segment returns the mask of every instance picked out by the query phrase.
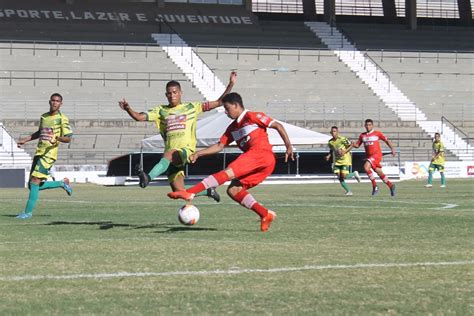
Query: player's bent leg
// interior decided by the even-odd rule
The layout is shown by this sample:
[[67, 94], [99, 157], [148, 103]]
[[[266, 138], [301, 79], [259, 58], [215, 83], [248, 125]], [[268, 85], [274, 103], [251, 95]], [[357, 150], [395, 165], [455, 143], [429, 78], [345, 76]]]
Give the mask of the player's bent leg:
[[197, 194], [210, 188], [214, 188], [224, 183], [229, 180], [229, 176], [227, 170], [224, 170], [209, 176], [204, 179], [199, 183], [192, 187], [186, 190], [180, 190], [173, 192], [168, 193], [168, 197], [175, 199], [184, 199], [189, 201], [193, 199]]
[[261, 220], [261, 225], [260, 230], [265, 233], [269, 228], [272, 222], [276, 216], [276, 213], [266, 208], [256, 201], [252, 195], [246, 190], [238, 180], [233, 180], [231, 184], [227, 190], [228, 195], [234, 200], [246, 208], [252, 210], [260, 216]]
[[355, 171], [352, 173], [354, 177], [357, 181], [359, 183], [361, 182], [361, 178], [359, 172], [357, 171]]
[[68, 178], [65, 178], [61, 181], [46, 181], [40, 184], [39, 190], [45, 190], [57, 188], [63, 188], [70, 197], [72, 194], [72, 188], [70, 184], [70, 182]]

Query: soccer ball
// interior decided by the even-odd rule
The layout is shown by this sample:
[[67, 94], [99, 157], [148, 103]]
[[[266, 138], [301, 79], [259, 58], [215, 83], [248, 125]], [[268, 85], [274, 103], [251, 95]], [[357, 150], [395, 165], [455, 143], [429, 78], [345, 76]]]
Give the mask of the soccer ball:
[[185, 205], [179, 209], [178, 216], [178, 220], [179, 220], [181, 224], [190, 226], [195, 224], [199, 221], [200, 215], [199, 209], [196, 206], [192, 205]]

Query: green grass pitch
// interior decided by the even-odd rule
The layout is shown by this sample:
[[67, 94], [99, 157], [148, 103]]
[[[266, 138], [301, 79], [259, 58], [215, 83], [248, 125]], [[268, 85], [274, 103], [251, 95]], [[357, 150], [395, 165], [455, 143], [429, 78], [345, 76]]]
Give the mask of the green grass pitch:
[[278, 216], [268, 233], [260, 233], [256, 214], [232, 202], [225, 194], [224, 188], [218, 188], [224, 200], [218, 204], [204, 197], [194, 201], [201, 211], [201, 220], [192, 228], [179, 225], [176, 212], [183, 203], [166, 198], [169, 187], [103, 187], [91, 185], [76, 185], [73, 196], [69, 198], [63, 190], [43, 190], [32, 219], [23, 222], [12, 217], [23, 210], [28, 193], [26, 189], [0, 189], [0, 315], [60, 315], [81, 314], [135, 315], [146, 314], [360, 314], [454, 314], [461, 315], [474, 314], [474, 180], [448, 180], [448, 188], [441, 189], [438, 182], [432, 189], [426, 189], [420, 181], [399, 182], [397, 197], [391, 198], [385, 185], [380, 184], [379, 196], [370, 197], [370, 184], [351, 184], [355, 195], [347, 198], [338, 184], [264, 185], [250, 190], [256, 199], [277, 212]]

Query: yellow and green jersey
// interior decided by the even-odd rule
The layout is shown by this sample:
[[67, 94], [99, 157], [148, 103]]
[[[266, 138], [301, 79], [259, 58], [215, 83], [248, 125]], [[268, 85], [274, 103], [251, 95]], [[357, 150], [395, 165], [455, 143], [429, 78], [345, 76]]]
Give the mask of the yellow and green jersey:
[[348, 152], [345, 154], [341, 156], [337, 153], [339, 149], [344, 149], [348, 148], [351, 144], [351, 143], [348, 138], [342, 136], [338, 136], [337, 139], [333, 139], [333, 138], [329, 140], [328, 145], [333, 154], [334, 162], [335, 166], [346, 165], [352, 165], [352, 158], [350, 152]]
[[195, 151], [197, 141], [196, 136], [196, 128], [198, 115], [202, 112], [202, 103], [198, 102], [191, 103], [183, 103], [173, 107], [166, 105], [161, 105], [151, 109], [147, 113], [147, 121], [154, 121], [159, 128], [162, 137], [165, 143], [165, 151], [172, 149], [188, 149], [193, 152]]
[[441, 141], [439, 142], [433, 142], [433, 144], [432, 146], [434, 155], [437, 155], [439, 152], [439, 156], [430, 163], [438, 165], [444, 165], [445, 161], [445, 150], [444, 146]]
[[40, 135], [36, 151], [34, 156], [40, 156], [49, 158], [57, 161], [59, 142], [54, 142], [54, 145], [49, 141], [57, 137], [72, 136], [73, 133], [69, 123], [69, 119], [65, 115], [60, 112], [52, 115], [48, 112], [41, 115], [39, 129]]

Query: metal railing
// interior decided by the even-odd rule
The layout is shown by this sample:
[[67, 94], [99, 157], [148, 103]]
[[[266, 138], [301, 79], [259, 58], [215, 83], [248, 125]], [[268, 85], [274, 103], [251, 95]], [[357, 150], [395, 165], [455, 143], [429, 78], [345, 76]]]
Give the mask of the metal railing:
[[[466, 141], [466, 151], [470, 150], [469, 149], [469, 145], [470, 139], [469, 134], [465, 132], [444, 116], [441, 116], [441, 134], [445, 133], [444, 132], [444, 126], [450, 126], [454, 131], [454, 133], [458, 133], [465, 136], [461, 138], [465, 141]], [[457, 134], [453, 135], [453, 143], [456, 144]]]
[[[199, 69], [195, 68], [194, 65], [193, 54], [196, 54], [201, 67], [201, 78], [204, 79], [206, 74], [213, 77], [213, 90], [215, 90], [216, 76], [211, 67], [202, 59], [198, 57], [198, 55], [193, 48], [188, 46], [190, 49], [190, 62], [192, 68], [199, 72]], [[179, 36], [180, 40], [179, 44], [181, 45], [181, 56], [184, 56], [184, 37], [174, 28], [173, 28], [171, 24], [166, 21], [162, 20], [160, 24], [162, 23], [167, 26], [172, 33], [170, 36], [170, 44], [172, 44], [173, 39], [173, 35]], [[161, 25], [160, 27], [160, 33], [162, 32]], [[194, 83], [194, 76], [192, 80]]]
[[104, 87], [106, 86], [106, 82], [124, 82], [126, 87], [128, 87], [130, 82], [137, 82], [146, 83], [149, 88], [153, 82], [166, 82], [174, 79], [183, 80], [187, 80], [186, 76], [193, 78], [194, 74], [190, 73], [172, 72], [135, 72], [125, 71], [121, 72], [117, 71], [51, 71], [35, 70], [31, 71], [17, 70], [0, 70], [0, 80], [7, 80], [11, 87], [16, 80], [31, 80], [34, 87], [38, 81], [46, 80], [50, 81], [54, 81], [59, 88], [61, 81], [70, 81], [77, 82], [81, 88], [84, 83], [90, 81], [101, 82]]
[[[269, 115], [281, 120], [296, 121], [306, 123], [317, 121], [335, 121], [343, 123], [370, 117], [378, 121], [392, 121], [401, 122], [399, 118], [381, 101], [377, 103], [351, 102], [296, 102], [272, 101], [264, 104], [260, 107], [251, 107], [252, 110], [263, 111]], [[97, 100], [93, 101], [67, 100], [63, 106], [64, 112], [69, 118], [74, 127], [76, 121], [84, 120], [97, 122], [114, 120], [124, 122], [129, 120], [128, 115], [118, 107], [117, 100]], [[0, 119], [21, 121], [36, 120], [48, 109], [47, 100], [13, 100], [5, 99], [0, 101]], [[442, 103], [436, 106], [436, 121], [441, 115], [450, 117], [452, 122], [458, 126], [469, 126], [469, 123], [474, 121], [474, 104], [458, 103]], [[136, 111], [146, 111], [150, 108], [160, 104], [160, 100], [143, 100], [127, 99]], [[408, 113], [416, 117], [417, 112]], [[400, 109], [404, 104], [399, 104]], [[430, 111], [424, 111], [429, 115]], [[398, 110], [397, 105], [394, 110]]]
[[367, 59], [371, 62], [372, 62], [375, 67], [375, 79], [378, 83], [379, 76], [380, 78], [379, 73], [380, 73], [382, 77], [382, 79], [384, 75], [387, 79], [387, 92], [390, 92], [391, 84], [392, 84], [391, 79], [389, 73], [382, 68], [379, 64], [366, 53], [364, 53], [364, 70], [366, 70], [367, 64]]
[[[416, 51], [408, 49], [404, 50], [386, 50], [382, 49], [378, 50], [371, 49], [367, 49], [366, 53], [371, 55], [374, 57], [379, 57], [382, 63], [386, 59], [397, 59], [401, 63], [405, 60], [416, 59], [420, 63], [426, 60], [436, 60], [437, 63], [444, 60], [452, 60], [456, 64], [461, 60], [474, 60], [474, 51], [444, 50], [438, 50], [434, 51], [430, 50], [416, 50]], [[379, 55], [377, 56], [377, 52]]]
[[255, 12], [283, 13], [299, 14], [303, 14], [303, 4], [301, 0], [288, 0], [282, 1], [284, 0], [277, 1], [257, 0], [252, 2], [252, 11]]
[[8, 40], [0, 39], [0, 50], [8, 51], [9, 55], [13, 55], [15, 51], [31, 51], [32, 56], [36, 56], [37, 52], [53, 52], [55, 56], [59, 56], [60, 52], [76, 52], [80, 58], [84, 53], [91, 52], [99, 52], [101, 57], [103, 57], [108, 53], [119, 53], [126, 58], [128, 53], [143, 53], [144, 57], [148, 57], [150, 53], [159, 53], [164, 54], [164, 52], [160, 46], [156, 43], [134, 43], [112, 42], [92, 42], [60, 41], [27, 40]]
[[[331, 49], [325, 48], [303, 47], [289, 47], [256, 46], [238, 45], [198, 45], [195, 47], [195, 51], [199, 56], [208, 55], [215, 55], [217, 60], [219, 60], [219, 56], [226, 55], [236, 56], [236, 60], [239, 60], [241, 56], [256, 56], [258, 61], [262, 57], [271, 56], [275, 56], [279, 62], [284, 57], [296, 57], [299, 62], [302, 58], [309, 57], [316, 58], [318, 62], [323, 57], [335, 58], [335, 57]], [[215, 49], [215, 52], [210, 50]]]
[[[77, 52], [79, 57], [86, 52], [98, 52], [101, 57], [106, 57], [107, 53], [120, 53], [124, 58], [130, 53], [143, 53], [144, 57], [148, 57], [153, 53], [166, 54], [157, 43], [125, 43], [103, 42], [77, 42], [69, 41], [5, 40], [0, 40], [0, 51], [8, 51], [8, 55], [13, 55], [15, 51], [30, 51], [33, 56], [40, 51], [53, 51], [57, 57], [61, 51], [70, 52]], [[229, 54], [242, 55], [257, 55], [255, 56], [274, 55], [279, 57], [290, 56], [305, 56], [304, 52], [316, 51], [318, 56], [334, 56], [321, 54], [321, 52], [332, 52], [328, 48], [316, 47], [273, 46], [231, 45], [196, 45], [195, 50], [199, 54], [199, 48], [216, 48], [218, 55]], [[445, 59], [452, 59], [456, 62], [463, 59], [474, 59], [474, 51], [466, 50], [414, 50], [410, 48], [402, 50], [367, 49], [366, 52], [371, 54], [379, 52], [382, 60], [386, 58], [398, 58], [402, 63], [403, 59], [417, 58], [420, 63], [425, 59], [435, 59], [438, 61]], [[343, 35], [351, 42], [354, 43], [350, 36], [342, 30]], [[230, 52], [226, 53], [224, 49], [237, 49], [236, 53]], [[271, 53], [265, 52], [267, 50], [277, 51]], [[445, 56], [453, 53], [454, 56]], [[251, 52], [252, 49], [258, 52]], [[412, 55], [417, 53], [417, 57]], [[392, 55], [396, 52], [397, 56]]]

